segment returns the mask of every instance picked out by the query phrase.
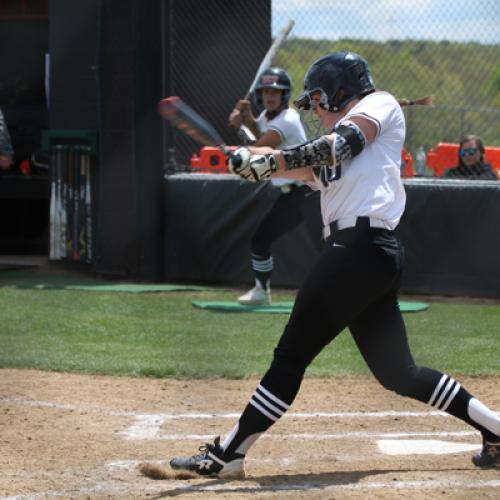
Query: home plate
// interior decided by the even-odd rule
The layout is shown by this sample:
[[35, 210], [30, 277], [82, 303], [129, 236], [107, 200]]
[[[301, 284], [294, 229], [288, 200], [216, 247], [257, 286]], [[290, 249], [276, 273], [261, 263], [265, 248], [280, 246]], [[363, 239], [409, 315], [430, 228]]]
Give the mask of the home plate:
[[378, 440], [377, 443], [380, 451], [385, 454], [392, 455], [438, 454], [451, 454], [478, 450], [482, 447], [477, 444], [461, 443], [437, 440]]

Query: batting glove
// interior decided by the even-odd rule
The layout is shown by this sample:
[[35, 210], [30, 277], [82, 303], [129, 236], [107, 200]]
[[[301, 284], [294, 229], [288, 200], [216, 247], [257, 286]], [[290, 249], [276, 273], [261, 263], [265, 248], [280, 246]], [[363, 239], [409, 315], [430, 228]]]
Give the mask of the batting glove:
[[240, 147], [230, 154], [228, 158], [228, 167], [231, 172], [238, 175], [243, 178], [247, 180], [254, 181], [253, 175], [249, 165], [251, 154], [248, 148]]
[[249, 163], [249, 167], [253, 176], [253, 181], [255, 182], [270, 178], [272, 174], [277, 171], [278, 167], [276, 160], [272, 154], [267, 154], [265, 155], [251, 155]]

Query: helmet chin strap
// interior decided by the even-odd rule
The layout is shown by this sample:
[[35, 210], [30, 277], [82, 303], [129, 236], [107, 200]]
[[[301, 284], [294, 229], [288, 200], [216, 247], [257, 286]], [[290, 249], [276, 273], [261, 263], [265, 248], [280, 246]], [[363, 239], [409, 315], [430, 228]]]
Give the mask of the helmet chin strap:
[[[343, 88], [339, 88], [333, 99], [334, 103], [332, 107], [331, 111], [335, 112], [339, 112], [341, 109], [338, 103], [342, 102], [342, 100], [345, 96], [345, 92]], [[350, 101], [345, 101], [344, 106], [349, 102]]]

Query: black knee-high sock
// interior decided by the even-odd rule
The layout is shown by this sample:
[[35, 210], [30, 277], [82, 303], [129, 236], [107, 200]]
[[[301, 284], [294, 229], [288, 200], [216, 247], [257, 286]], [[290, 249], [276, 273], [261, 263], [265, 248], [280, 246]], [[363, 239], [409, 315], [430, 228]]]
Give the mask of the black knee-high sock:
[[417, 367], [412, 388], [406, 395], [412, 397], [430, 405], [436, 409], [446, 412], [458, 418], [479, 430], [488, 441], [495, 442], [500, 441], [500, 418], [482, 403], [475, 398], [456, 381], [447, 375], [425, 367]]
[[304, 373], [293, 372], [280, 368], [273, 364], [260, 382], [236, 425], [231, 432], [225, 439], [222, 446], [228, 456], [234, 453], [245, 455], [249, 448], [258, 438], [264, 432], [280, 418], [288, 409], [292, 403], [299, 389]]
[[252, 267], [256, 280], [258, 280], [264, 289], [266, 289], [269, 287], [269, 283], [273, 270], [273, 257], [270, 255], [259, 255], [252, 253], [251, 258]]

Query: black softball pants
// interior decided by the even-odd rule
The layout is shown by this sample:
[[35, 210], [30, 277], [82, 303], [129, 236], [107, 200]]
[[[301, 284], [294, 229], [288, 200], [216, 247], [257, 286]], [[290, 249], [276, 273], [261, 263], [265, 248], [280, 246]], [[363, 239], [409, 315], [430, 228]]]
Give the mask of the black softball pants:
[[398, 296], [403, 264], [403, 248], [392, 231], [370, 227], [368, 218], [358, 218], [357, 227], [337, 231], [326, 241], [324, 250], [312, 270], [299, 290], [290, 319], [275, 350], [272, 367], [262, 382], [272, 392], [276, 389], [284, 400], [289, 403], [294, 399], [306, 368], [319, 353], [347, 327], [364, 359], [377, 380], [387, 389], [427, 402], [441, 376], [440, 372], [416, 366], [409, 348], [404, 322], [398, 304]]
[[227, 453], [237, 452], [244, 454], [259, 435], [267, 430], [290, 406], [299, 390], [306, 368], [321, 351], [347, 327], [350, 331], [362, 356], [378, 381], [387, 389], [442, 409], [470, 424], [492, 439], [497, 437], [468, 415], [468, 405], [472, 396], [453, 379], [436, 370], [416, 365], [410, 352], [404, 322], [399, 308], [397, 295], [402, 273], [403, 252], [400, 242], [391, 231], [370, 227], [368, 219], [359, 217], [356, 227], [335, 232], [326, 242], [324, 250], [298, 292], [290, 318], [275, 350], [271, 366], [262, 379], [231, 436], [225, 444]]

